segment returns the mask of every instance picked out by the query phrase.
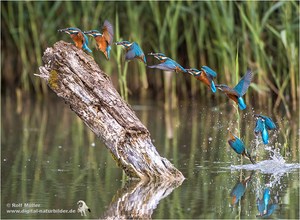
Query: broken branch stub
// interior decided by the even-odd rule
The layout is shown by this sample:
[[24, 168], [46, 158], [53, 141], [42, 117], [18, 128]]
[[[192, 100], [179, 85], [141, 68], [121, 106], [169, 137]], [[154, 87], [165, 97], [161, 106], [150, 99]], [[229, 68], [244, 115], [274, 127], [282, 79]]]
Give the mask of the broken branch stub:
[[174, 167], [167, 159], [160, 156], [151, 141], [149, 132], [145, 126], [139, 120], [131, 108], [120, 96], [114, 87], [109, 77], [102, 71], [94, 60], [93, 57], [78, 49], [72, 44], [60, 41], [52, 47], [46, 49], [42, 58], [44, 65], [39, 68], [40, 74], [38, 76], [45, 80], [50, 88], [70, 106], [70, 107], [83, 121], [105, 144], [118, 164], [126, 173], [129, 177], [134, 178], [146, 179], [175, 180], [182, 181], [184, 178], [181, 172]]

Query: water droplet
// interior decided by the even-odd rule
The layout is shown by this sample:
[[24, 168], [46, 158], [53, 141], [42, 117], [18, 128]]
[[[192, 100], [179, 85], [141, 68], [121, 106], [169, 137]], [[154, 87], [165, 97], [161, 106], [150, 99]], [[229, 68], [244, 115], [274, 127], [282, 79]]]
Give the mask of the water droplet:
[[90, 144], [92, 145], [90, 146], [95, 147], [95, 143], [94, 142]]
[[6, 162], [6, 159], [4, 157], [3, 161]]
[[212, 137], [209, 137], [208, 140], [211, 141], [213, 140]]
[[63, 147], [60, 145], [57, 147], [60, 149]]

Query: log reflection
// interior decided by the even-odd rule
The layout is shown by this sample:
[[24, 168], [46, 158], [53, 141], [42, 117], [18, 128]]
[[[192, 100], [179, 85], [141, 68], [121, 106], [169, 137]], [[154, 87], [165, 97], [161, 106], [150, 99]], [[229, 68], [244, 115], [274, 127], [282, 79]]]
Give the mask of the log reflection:
[[155, 210], [160, 201], [172, 193], [173, 190], [182, 184], [182, 182], [152, 182], [134, 181], [130, 181], [126, 183], [124, 187], [118, 190], [107, 210], [101, 218], [102, 219], [150, 219], [154, 210]]

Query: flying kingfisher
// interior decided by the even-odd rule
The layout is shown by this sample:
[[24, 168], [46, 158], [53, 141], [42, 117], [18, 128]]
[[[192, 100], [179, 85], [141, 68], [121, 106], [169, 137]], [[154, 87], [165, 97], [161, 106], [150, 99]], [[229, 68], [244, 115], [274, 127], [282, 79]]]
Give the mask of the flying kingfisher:
[[195, 77], [196, 79], [201, 81], [211, 89], [214, 94], [216, 92], [216, 88], [214, 82], [213, 83], [213, 78], [217, 76], [217, 73], [208, 67], [206, 66], [202, 66], [200, 70], [194, 68], [188, 69], [186, 69], [188, 73], [189, 73]]
[[258, 114], [255, 114], [256, 121], [256, 125], [254, 131], [256, 136], [258, 136], [260, 132], [261, 133], [262, 139], [264, 144], [268, 144], [269, 140], [269, 135], [267, 130], [275, 130], [276, 128], [276, 126], [272, 119], [266, 116]]
[[140, 47], [136, 42], [122, 41], [118, 42], [116, 42], [116, 45], [120, 45], [124, 47], [126, 52], [125, 56], [125, 60], [128, 61], [130, 61], [136, 58], [137, 59], [138, 59], [146, 64], [147, 64], [145, 55], [141, 48]]
[[230, 140], [229, 138], [228, 142], [231, 147], [236, 153], [241, 155], [247, 158], [251, 161], [252, 164], [255, 164], [255, 162], [248, 151], [245, 147], [245, 146], [242, 140], [241, 140], [236, 136], [230, 132], [229, 131], [230, 135]]
[[102, 29], [102, 33], [99, 32], [101, 31], [95, 30], [86, 31], [83, 33], [93, 37], [95, 39], [99, 50], [103, 52], [107, 60], [111, 59], [110, 58], [110, 53], [111, 47], [113, 40], [114, 33], [112, 24], [109, 21], [105, 20]]
[[153, 56], [161, 62], [162, 63], [160, 63], [156, 65], [148, 66], [150, 68], [157, 68], [163, 70], [170, 71], [174, 71], [178, 73], [180, 72], [184, 72], [187, 73], [187, 70], [184, 68], [179, 64], [170, 58], [166, 56], [162, 53], [150, 53], [147, 55], [151, 55]]
[[246, 92], [252, 80], [252, 75], [253, 77], [252, 71], [248, 70], [241, 80], [239, 82], [234, 88], [231, 88], [226, 85], [222, 84], [223, 85], [216, 85], [217, 88], [223, 92], [231, 99], [238, 104], [239, 108], [242, 110], [246, 109], [246, 105], [243, 98], [242, 97]]
[[92, 52], [88, 47], [88, 38], [79, 28], [69, 27], [71, 28], [59, 29], [58, 32], [63, 32], [69, 34], [72, 39], [74, 42], [77, 48], [86, 50], [91, 53]]

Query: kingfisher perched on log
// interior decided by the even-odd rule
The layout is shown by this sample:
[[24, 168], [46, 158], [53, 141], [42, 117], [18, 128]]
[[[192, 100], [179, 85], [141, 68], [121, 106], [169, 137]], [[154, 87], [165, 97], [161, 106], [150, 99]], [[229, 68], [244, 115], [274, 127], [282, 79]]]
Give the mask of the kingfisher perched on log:
[[166, 56], [162, 53], [150, 53], [147, 55], [151, 55], [153, 56], [161, 62], [161, 63], [156, 65], [148, 66], [150, 68], [155, 68], [168, 71], [173, 71], [177, 73], [182, 72], [187, 73], [187, 70], [184, 68], [179, 64], [177, 62]]
[[239, 82], [234, 88], [231, 88], [226, 85], [222, 84], [223, 85], [216, 85], [217, 88], [228, 96], [228, 98], [232, 99], [233, 101], [237, 103], [240, 109], [243, 110], [246, 108], [246, 105], [243, 98], [242, 97], [246, 92], [248, 88], [251, 83], [253, 74], [252, 73], [249, 69]]
[[70, 28], [60, 29], [59, 28], [58, 32], [63, 32], [69, 34], [73, 41], [74, 41], [75, 45], [77, 48], [85, 50], [91, 53], [92, 52], [88, 47], [88, 38], [79, 28], [69, 27]]
[[258, 136], [261, 132], [262, 139], [264, 144], [268, 144], [269, 140], [269, 135], [267, 130], [275, 130], [276, 128], [276, 126], [272, 119], [266, 116], [258, 114], [255, 114], [256, 121], [256, 125], [254, 131], [256, 136]]
[[107, 60], [111, 59], [110, 58], [111, 45], [112, 45], [114, 33], [112, 24], [109, 21], [105, 20], [102, 29], [102, 33], [99, 32], [101, 31], [95, 30], [86, 31], [83, 33], [93, 37], [96, 41], [98, 47], [96, 48], [103, 52]]
[[143, 51], [140, 47], [136, 42], [122, 41], [118, 42], [116, 42], [116, 45], [120, 45], [124, 47], [126, 52], [125, 56], [125, 60], [128, 61], [130, 61], [134, 59], [137, 59], [147, 64], [145, 55]]
[[217, 76], [217, 73], [208, 67], [206, 66], [202, 66], [200, 70], [194, 68], [188, 69], [186, 69], [188, 73], [189, 73], [195, 77], [196, 79], [201, 81], [211, 89], [214, 94], [216, 92], [216, 88], [214, 83], [213, 78]]
[[243, 156], [247, 158], [251, 161], [252, 164], [255, 164], [255, 162], [248, 151], [245, 147], [245, 146], [242, 140], [241, 140], [236, 136], [230, 132], [229, 131], [230, 135], [230, 139], [228, 141], [229, 144], [234, 151], [238, 154]]

